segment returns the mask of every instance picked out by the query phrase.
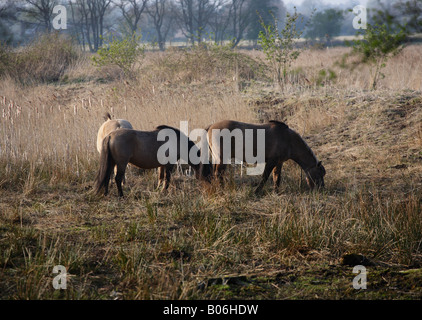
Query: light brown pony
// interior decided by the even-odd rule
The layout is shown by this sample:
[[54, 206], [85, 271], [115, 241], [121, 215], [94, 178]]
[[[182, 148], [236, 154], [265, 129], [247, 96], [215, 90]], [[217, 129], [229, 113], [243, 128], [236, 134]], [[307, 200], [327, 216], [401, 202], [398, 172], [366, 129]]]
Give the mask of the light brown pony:
[[[112, 119], [111, 115], [107, 112], [104, 117], [105, 121], [100, 127], [97, 134], [97, 149], [100, 154], [101, 150], [102, 144], [104, 137], [105, 137], [111, 132], [121, 128], [132, 129], [133, 129], [132, 125], [128, 120], [122, 119]], [[117, 172], [117, 168], [115, 166], [114, 170], [114, 174], [118, 173]], [[126, 182], [126, 180], [124, 176], [123, 178], [123, 184], [127, 183]]]
[[[319, 162], [311, 149], [298, 133], [291, 129], [284, 123], [276, 121], [270, 121], [265, 124], [252, 124], [228, 120], [224, 120], [213, 124], [207, 128], [207, 139], [212, 156], [214, 160], [214, 176], [221, 179], [226, 167], [223, 161], [223, 143], [220, 141], [218, 149], [216, 141], [221, 137], [217, 136], [219, 131], [213, 133], [213, 129], [223, 130], [228, 129], [231, 133], [235, 129], [241, 129], [243, 140], [243, 159], [238, 159], [246, 162], [245, 155], [245, 129], [252, 129], [254, 139], [253, 142], [253, 153], [256, 157], [257, 151], [257, 129], [265, 129], [265, 166], [261, 181], [254, 192], [259, 193], [265, 184], [272, 171], [275, 190], [279, 188], [281, 177], [281, 171], [283, 163], [290, 159], [296, 162], [305, 172], [307, 182], [310, 188], [319, 187], [323, 187], [324, 183], [325, 169], [320, 160]], [[231, 158], [235, 157], [235, 149], [234, 140], [232, 137], [231, 142]], [[219, 163], [215, 164], [217, 158]]]
[[120, 128], [122, 128], [133, 129], [133, 128], [132, 124], [128, 121], [123, 119], [112, 119], [111, 115], [107, 112], [104, 117], [105, 121], [100, 127], [97, 134], [97, 149], [99, 153], [101, 152], [102, 142], [105, 136], [106, 136], [111, 132]]
[[[94, 190], [98, 193], [104, 188], [105, 190], [104, 195], [108, 195], [108, 187], [112, 169], [116, 164], [117, 170], [115, 180], [119, 196], [123, 197], [122, 185], [122, 181], [126, 168], [129, 163], [139, 168], [148, 169], [159, 168], [159, 186], [163, 183], [162, 190], [166, 190], [169, 185], [172, 171], [176, 161], [182, 158], [179, 144], [182, 133], [177, 129], [167, 126], [159, 126], [153, 131], [142, 131], [127, 129], [122, 129], [116, 130], [107, 135], [103, 140], [100, 156], [100, 166], [96, 180]], [[159, 148], [169, 141], [158, 141], [158, 133], [164, 129], [173, 130], [177, 137], [177, 146], [173, 146], [177, 149], [177, 155], [174, 163], [170, 162], [164, 165], [160, 163], [158, 156]], [[211, 166], [208, 164], [193, 164], [189, 159], [185, 159], [194, 170], [197, 178], [203, 180], [209, 179], [211, 172]], [[200, 158], [200, 149], [190, 140], [185, 135], [189, 154], [191, 154], [191, 148]]]

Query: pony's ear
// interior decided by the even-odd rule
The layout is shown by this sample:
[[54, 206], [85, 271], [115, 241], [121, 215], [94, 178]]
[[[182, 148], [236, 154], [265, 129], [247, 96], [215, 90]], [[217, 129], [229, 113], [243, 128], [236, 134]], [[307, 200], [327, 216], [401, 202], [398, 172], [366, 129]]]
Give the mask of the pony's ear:
[[104, 120], [107, 121], [112, 119], [112, 117], [109, 112], [106, 112], [104, 115]]

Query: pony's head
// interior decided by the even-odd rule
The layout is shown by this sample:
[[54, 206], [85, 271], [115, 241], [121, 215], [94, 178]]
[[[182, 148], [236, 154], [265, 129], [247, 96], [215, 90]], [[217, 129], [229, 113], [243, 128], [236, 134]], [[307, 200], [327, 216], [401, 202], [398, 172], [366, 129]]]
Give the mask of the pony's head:
[[308, 184], [308, 185], [311, 189], [316, 188], [314, 187], [320, 188], [324, 187], [324, 177], [326, 173], [326, 171], [324, 167], [321, 162], [322, 161], [318, 161], [315, 166], [310, 168], [306, 170], [306, 180]]

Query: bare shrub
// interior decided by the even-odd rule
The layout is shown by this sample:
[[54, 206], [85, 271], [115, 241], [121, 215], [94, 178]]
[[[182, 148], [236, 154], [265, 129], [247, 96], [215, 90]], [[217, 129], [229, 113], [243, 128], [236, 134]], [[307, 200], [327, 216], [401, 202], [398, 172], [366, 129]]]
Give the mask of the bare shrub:
[[158, 79], [173, 81], [180, 81], [184, 83], [189, 83], [206, 80], [221, 81], [225, 81], [229, 79], [242, 80], [250, 80], [267, 78], [265, 65], [248, 54], [238, 51], [232, 50], [229, 46], [212, 45], [208, 46], [204, 45], [199, 45], [192, 48], [180, 50], [176, 49], [171, 50], [167, 53], [156, 56], [152, 62], [152, 67]]
[[6, 72], [13, 78], [24, 84], [50, 82], [58, 81], [68, 67], [78, 59], [79, 54], [71, 39], [67, 37], [63, 36], [58, 33], [51, 33], [42, 35], [34, 40], [33, 42], [19, 51], [9, 53], [9, 66]]

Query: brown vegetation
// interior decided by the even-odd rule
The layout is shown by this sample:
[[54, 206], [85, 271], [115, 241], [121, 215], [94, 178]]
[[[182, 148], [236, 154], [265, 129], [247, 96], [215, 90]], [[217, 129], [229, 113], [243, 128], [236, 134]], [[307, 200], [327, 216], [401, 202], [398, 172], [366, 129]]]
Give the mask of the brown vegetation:
[[[388, 63], [377, 91], [366, 91], [371, 80], [365, 66], [352, 70], [341, 67], [341, 57], [349, 49], [304, 50], [295, 62], [286, 92], [278, 92], [266, 76], [261, 53], [256, 51], [225, 54], [223, 50], [147, 53], [137, 79], [128, 81], [113, 75], [114, 69], [100, 70], [93, 68], [89, 58], [80, 55], [58, 74], [59, 81], [46, 84], [42, 75], [25, 84], [10, 72], [0, 82], [0, 290], [2, 299], [91, 298], [109, 299], [288, 298], [415, 298], [421, 296], [420, 270], [422, 262], [422, 126], [422, 57], [418, 46], [410, 46]], [[234, 168], [231, 182], [222, 190], [207, 194], [192, 177], [176, 175], [167, 195], [156, 190], [156, 172], [130, 170], [125, 201], [118, 200], [114, 193], [106, 197], [94, 196], [91, 191], [100, 158], [96, 149], [96, 134], [106, 111], [119, 118], [128, 119], [138, 130], [150, 130], [161, 124], [179, 127], [179, 121], [189, 121], [189, 129], [202, 128], [223, 118], [255, 123], [271, 119], [284, 121], [304, 137], [327, 169], [324, 192], [309, 192], [298, 166], [289, 162], [282, 172], [281, 192], [273, 192], [269, 182], [259, 198], [252, 193], [257, 177], [239, 176], [240, 167]], [[361, 254], [375, 263], [367, 268], [370, 278], [367, 290], [354, 290], [352, 267], [341, 264], [341, 257], [351, 253]], [[53, 266], [63, 264], [70, 274], [68, 289], [60, 291], [52, 288]], [[322, 69], [334, 71], [335, 77], [320, 73]]]

